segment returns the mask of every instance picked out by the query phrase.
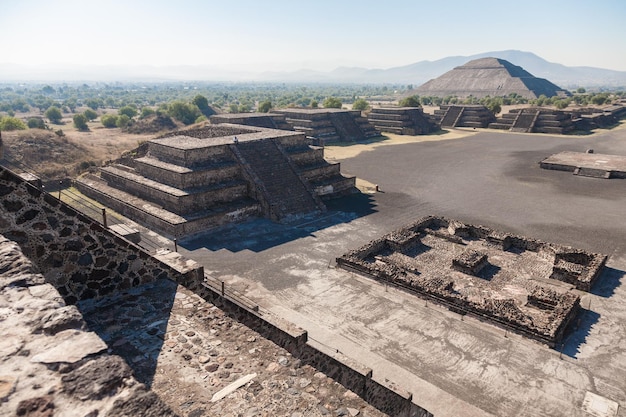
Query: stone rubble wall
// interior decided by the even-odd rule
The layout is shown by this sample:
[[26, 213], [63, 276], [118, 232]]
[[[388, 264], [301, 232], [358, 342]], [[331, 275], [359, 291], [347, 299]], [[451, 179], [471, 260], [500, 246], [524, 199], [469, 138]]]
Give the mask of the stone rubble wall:
[[2, 200], [0, 215], [0, 233], [19, 244], [23, 251], [40, 270], [48, 282], [55, 286], [68, 304], [73, 304], [78, 300], [104, 296], [155, 280], [168, 278], [174, 271], [166, 264], [154, 258], [137, 246], [105, 228], [99, 223], [78, 212], [63, 202], [24, 181], [6, 169], [0, 167], [0, 196]]
[[107, 345], [94, 333], [87, 330], [81, 314], [75, 306], [65, 304], [59, 292], [40, 274], [36, 273], [36, 267], [26, 258], [17, 244], [0, 235], [0, 304], [2, 312], [0, 323], [0, 356], [0, 414], [10, 416], [98, 416], [119, 417], [131, 415], [137, 416], [172, 417], [176, 415], [157, 395], [135, 379], [130, 368], [121, 357], [107, 354]]

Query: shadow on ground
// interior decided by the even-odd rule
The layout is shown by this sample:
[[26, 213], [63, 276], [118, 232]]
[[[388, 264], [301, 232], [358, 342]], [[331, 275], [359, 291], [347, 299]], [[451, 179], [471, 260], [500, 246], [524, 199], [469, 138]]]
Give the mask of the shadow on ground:
[[158, 358], [162, 348], [168, 322], [176, 294], [177, 284], [169, 280], [161, 280], [156, 282], [142, 285], [117, 295], [98, 299], [92, 299], [79, 302], [77, 306], [81, 312], [90, 330], [98, 334], [107, 344], [111, 352], [122, 357], [132, 369], [136, 379], [150, 387], [154, 379]]
[[576, 320], [572, 325], [571, 333], [570, 334], [562, 345], [556, 348], [565, 355], [566, 355], [572, 358], [577, 358], [580, 348], [585, 342], [592, 328], [600, 319], [600, 314], [591, 310], [581, 308], [581, 309]]
[[356, 219], [376, 212], [373, 196], [363, 193], [358, 193], [325, 202], [328, 212], [318, 215], [305, 216], [289, 223], [278, 223], [265, 219], [256, 219], [244, 223], [226, 226], [218, 231], [186, 239], [177, 243], [179, 246], [187, 250], [192, 251], [204, 248], [213, 251], [224, 249], [234, 252], [249, 250], [255, 252], [260, 252], [285, 243], [312, 235], [316, 232], [343, 223], [348, 223]]
[[591, 293], [595, 295], [607, 298], [611, 297], [614, 293], [616, 288], [621, 285], [621, 280], [624, 276], [625, 272], [617, 269], [606, 266], [592, 288]]

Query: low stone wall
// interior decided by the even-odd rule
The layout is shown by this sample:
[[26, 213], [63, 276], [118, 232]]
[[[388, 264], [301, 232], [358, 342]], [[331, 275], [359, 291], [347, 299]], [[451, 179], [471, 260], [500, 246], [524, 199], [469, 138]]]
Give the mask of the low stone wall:
[[177, 166], [172, 166], [168, 167], [158, 161], [152, 160], [148, 158], [138, 159], [134, 161], [135, 167], [138, 173], [147, 178], [158, 178], [163, 183], [176, 188], [184, 189], [198, 187], [202, 187], [239, 178], [241, 177], [240, 167], [233, 162], [228, 165], [226, 163], [204, 168], [200, 168], [193, 170], [184, 170]]
[[253, 306], [248, 306], [238, 301], [221, 295], [219, 290], [204, 282], [197, 280], [197, 276], [186, 275], [179, 284], [183, 285], [206, 300], [220, 306], [234, 316], [237, 320], [288, 351], [296, 358], [300, 359], [304, 363], [314, 367], [366, 400], [371, 405], [393, 417], [432, 417], [431, 413], [414, 403], [412, 394], [406, 392], [399, 388], [376, 380], [371, 369], [366, 367], [336, 351], [308, 339], [308, 332], [265, 312], [260, 312]]

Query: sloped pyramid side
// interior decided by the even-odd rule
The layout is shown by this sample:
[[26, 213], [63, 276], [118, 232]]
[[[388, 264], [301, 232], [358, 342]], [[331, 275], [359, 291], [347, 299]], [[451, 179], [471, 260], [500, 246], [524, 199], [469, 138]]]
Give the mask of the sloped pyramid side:
[[507, 96], [512, 93], [530, 99], [536, 98], [543, 94], [549, 97], [561, 94], [564, 90], [547, 80], [535, 77], [520, 67], [516, 66], [505, 60], [494, 58], [481, 58], [467, 63], [462, 66], [457, 67], [435, 79], [429, 81], [416, 89], [415, 92], [420, 95], [445, 97], [450, 96], [464, 97], [473, 96], [479, 98], [490, 96]]

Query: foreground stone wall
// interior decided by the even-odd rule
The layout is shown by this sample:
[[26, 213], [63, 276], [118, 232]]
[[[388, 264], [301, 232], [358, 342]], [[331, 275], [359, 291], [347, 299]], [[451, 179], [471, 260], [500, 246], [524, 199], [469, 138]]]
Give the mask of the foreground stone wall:
[[111, 417], [136, 416], [172, 417], [176, 415], [151, 391], [133, 377], [131, 370], [121, 357], [107, 354], [107, 346], [95, 333], [87, 331], [82, 316], [75, 306], [66, 305], [58, 291], [39, 274], [34, 266], [23, 254], [16, 243], [0, 235], [0, 304], [2, 312], [0, 323], [0, 416], [107, 416]]
[[[4, 168], [0, 168], [0, 196], [2, 200], [0, 214], [0, 233], [19, 244], [24, 252], [45, 276], [47, 282], [55, 286], [68, 304], [72, 304], [79, 300], [103, 296], [159, 279], [168, 278], [174, 271], [166, 264], [154, 258], [132, 243], [114, 234], [97, 222], [83, 215], [54, 197], [31, 185]], [[197, 269], [188, 273], [198, 273]]]

